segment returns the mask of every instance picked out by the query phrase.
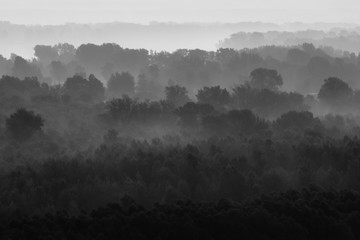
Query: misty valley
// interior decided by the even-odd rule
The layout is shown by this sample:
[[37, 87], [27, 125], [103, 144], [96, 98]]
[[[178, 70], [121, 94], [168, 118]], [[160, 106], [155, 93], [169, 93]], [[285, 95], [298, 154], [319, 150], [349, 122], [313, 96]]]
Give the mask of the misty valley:
[[[13, 53], [7, 58], [0, 55], [0, 239], [272, 239], [360, 239], [360, 55], [350, 51], [295, 41], [290, 45], [267, 45], [263, 40], [254, 42], [258, 35], [238, 33], [223, 41], [224, 47], [214, 51], [195, 49], [181, 49], [171, 52], [124, 48], [115, 43], [74, 45], [67, 43], [52, 45], [35, 45], [33, 58], [28, 59]], [[239, 37], [257, 46], [250, 48], [238, 47]]]

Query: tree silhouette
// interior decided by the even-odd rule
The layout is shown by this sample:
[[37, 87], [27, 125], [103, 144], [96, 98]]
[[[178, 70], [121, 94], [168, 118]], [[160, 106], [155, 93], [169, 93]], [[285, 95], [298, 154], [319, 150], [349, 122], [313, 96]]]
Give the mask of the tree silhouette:
[[37, 77], [41, 80], [42, 76], [40, 69], [35, 65], [31, 63], [30, 63], [21, 57], [17, 56], [16, 56], [14, 60], [14, 63], [12, 69], [12, 75], [21, 79], [25, 78], [26, 77]]
[[25, 109], [21, 108], [22, 109], [19, 109], [8, 118], [6, 120], [6, 128], [9, 134], [14, 138], [18, 140], [26, 140], [33, 136], [36, 132], [40, 131], [42, 127], [44, 124], [44, 120], [39, 114], [35, 114], [33, 111], [29, 111]]
[[275, 70], [271, 69], [262, 68], [258, 68], [254, 70], [253, 70], [250, 75], [251, 80], [247, 83], [253, 88], [260, 89], [267, 89], [273, 91], [278, 91], [280, 86], [283, 84], [282, 76]]
[[78, 100], [85, 102], [98, 102], [103, 100], [104, 98], [105, 89], [104, 88], [102, 82], [96, 78], [93, 74], [91, 74], [88, 80], [82, 76], [78, 75], [76, 75], [72, 77], [67, 79], [63, 86], [64, 92], [67, 96], [68, 96], [73, 100], [77, 101]]
[[35, 53], [34, 54], [38, 59], [41, 62], [51, 62], [52, 60], [56, 60], [58, 57], [58, 52], [56, 48], [48, 45], [36, 45], [34, 48]]
[[125, 95], [132, 96], [134, 95], [135, 84], [134, 77], [128, 72], [123, 72], [120, 74], [117, 72], [111, 76], [107, 84], [107, 88], [108, 94], [110, 98], [115, 98], [120, 97], [125, 94]]
[[338, 78], [332, 77], [324, 80], [324, 84], [322, 85], [318, 95], [319, 100], [325, 103], [330, 105], [337, 106], [342, 105], [348, 101], [353, 94], [353, 90], [351, 88], [347, 83], [340, 79]]
[[274, 123], [276, 128], [283, 130], [288, 129], [298, 130], [302, 131], [306, 129], [306, 128], [311, 129], [320, 128], [321, 124], [321, 121], [317, 118], [313, 116], [313, 113], [307, 111], [299, 112], [294, 111], [290, 111], [280, 116]]
[[215, 86], [213, 87], [204, 87], [203, 89], [199, 90], [196, 96], [198, 100], [199, 103], [204, 104], [209, 104], [215, 107], [216, 109], [220, 109], [225, 107], [225, 105], [229, 104], [231, 99], [230, 98], [230, 93], [225, 89], [220, 88], [220, 86]]
[[166, 101], [167, 101], [177, 107], [181, 106], [188, 102], [190, 102], [190, 99], [187, 94], [189, 93], [185, 87], [181, 87], [177, 85], [174, 86], [167, 86], [165, 90], [166, 96]]
[[66, 65], [64, 64], [60, 61], [52, 61], [49, 65], [49, 70], [52, 77], [53, 77], [57, 84], [59, 84], [66, 79], [68, 73], [67, 72]]

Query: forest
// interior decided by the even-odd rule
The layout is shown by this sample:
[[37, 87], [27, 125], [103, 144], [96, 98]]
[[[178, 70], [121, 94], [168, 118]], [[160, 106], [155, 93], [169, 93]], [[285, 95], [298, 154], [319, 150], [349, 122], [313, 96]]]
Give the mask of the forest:
[[216, 51], [182, 49], [171, 52], [160, 52], [125, 48], [113, 43], [99, 45], [83, 44], [78, 47], [65, 43], [53, 45], [35, 45], [33, 59], [26, 59], [14, 54], [7, 58], [0, 56], [0, 196], [0, 234], [6, 239], [240, 239], [360, 239], [360, 107], [360, 55], [328, 47], [316, 47], [311, 43], [289, 46], [262, 46], [250, 49], [221, 48]]

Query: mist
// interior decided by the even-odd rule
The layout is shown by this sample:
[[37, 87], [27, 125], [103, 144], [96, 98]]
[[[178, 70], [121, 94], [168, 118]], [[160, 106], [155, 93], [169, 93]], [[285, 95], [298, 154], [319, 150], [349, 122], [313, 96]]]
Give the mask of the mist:
[[1, 2], [0, 43], [0, 239], [350, 239], [360, 239], [359, 225], [360, 217], [360, 32], [359, 4], [354, 0], [334, 1], [259, 1], [178, 1], [52, 0], [31, 0], [24, 2], [15, 0]]
[[[244, 32], [249, 33], [256, 32], [265, 33], [268, 31], [292, 31], [280, 41], [270, 40], [260, 43], [263, 45], [272, 45], [291, 44], [308, 42], [312, 42], [317, 45], [321, 44], [331, 46], [345, 50], [357, 50], [358, 29], [356, 24], [334, 23], [287, 23], [281, 24], [254, 22], [216, 23], [212, 22], [208, 23], [200, 22], [196, 23], [154, 22], [143, 24], [128, 23], [124, 22], [102, 23], [87, 24], [71, 23], [56, 25], [39, 24], [35, 25], [13, 24], [9, 22], [0, 22], [0, 41], [1, 47], [0, 52], [3, 56], [8, 57], [13, 53], [20, 55], [27, 59], [33, 58], [33, 47], [36, 45], [54, 45], [58, 43], [68, 43], [77, 47], [84, 43], [92, 43], [96, 44], [111, 43], [116, 43], [125, 48], [142, 48], [155, 51], [174, 51], [178, 49], [201, 49], [209, 51], [213, 51], [219, 48], [219, 43], [225, 40], [224, 45], [220, 47], [236, 47], [236, 45], [228, 43], [231, 39], [231, 35], [238, 32]], [[355, 40], [348, 46], [333, 43], [334, 35], [338, 38], [346, 36]], [[297, 31], [304, 31], [311, 28], [315, 32], [313, 37], [305, 32], [295, 33]], [[245, 48], [255, 47], [255, 44], [247, 43], [238, 47]], [[336, 29], [336, 34], [331, 31]], [[318, 39], [320, 34], [323, 39]], [[26, 42], [22, 41], [26, 38]]]

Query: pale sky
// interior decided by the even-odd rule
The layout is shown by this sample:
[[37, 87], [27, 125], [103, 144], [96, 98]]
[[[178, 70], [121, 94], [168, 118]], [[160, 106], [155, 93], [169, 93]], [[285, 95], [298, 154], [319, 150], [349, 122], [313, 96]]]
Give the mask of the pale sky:
[[0, 0], [0, 21], [9, 21], [13, 23], [28, 24], [61, 24], [69, 22], [82, 23], [111, 22], [118, 21], [123, 22], [146, 23], [153, 21], [168, 22], [166, 21], [181, 22], [229, 22], [256, 21], [282, 23], [287, 22], [339, 22], [360, 23], [360, 0], [215, 0], [120, 0]]

